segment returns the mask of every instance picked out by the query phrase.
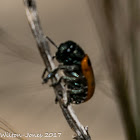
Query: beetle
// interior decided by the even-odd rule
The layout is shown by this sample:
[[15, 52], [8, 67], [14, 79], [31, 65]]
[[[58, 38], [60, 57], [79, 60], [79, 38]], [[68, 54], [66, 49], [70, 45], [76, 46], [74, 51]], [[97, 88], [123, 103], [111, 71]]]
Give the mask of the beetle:
[[57, 49], [57, 51], [54, 57], [52, 58], [56, 58], [56, 60], [60, 63], [58, 67], [51, 72], [45, 77], [45, 74], [47, 70], [47, 67], [44, 71], [42, 75], [43, 80], [43, 84], [48, 82], [48, 80], [54, 77], [56, 73], [60, 70], [63, 70], [64, 74], [64, 76], [60, 77], [60, 78], [57, 82], [52, 84], [52, 86], [56, 86], [58, 84], [63, 81], [67, 87], [67, 92], [69, 95], [69, 102], [75, 104], [79, 104], [87, 101], [93, 96], [95, 88], [95, 80], [93, 71], [90, 60], [88, 56], [83, 50], [80, 46], [73, 41], [67, 41], [63, 43], [61, 43], [59, 47], [48, 37], [46, 37]]

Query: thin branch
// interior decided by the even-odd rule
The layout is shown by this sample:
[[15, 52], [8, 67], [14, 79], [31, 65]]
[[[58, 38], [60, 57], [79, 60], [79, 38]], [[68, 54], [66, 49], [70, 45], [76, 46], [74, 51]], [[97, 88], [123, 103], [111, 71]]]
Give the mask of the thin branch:
[[[40, 52], [40, 54], [44, 62], [44, 63], [48, 70], [48, 72], [52, 71], [55, 67], [54, 62], [53, 64], [52, 58], [50, 52], [50, 50], [47, 39], [46, 39], [45, 35], [44, 35], [41, 27], [39, 18], [36, 7], [36, 1], [34, 0], [24, 0], [25, 8], [27, 16], [29, 23], [30, 26], [33, 34], [36, 40], [38, 48]], [[67, 94], [63, 85], [60, 84], [56, 86], [55, 85], [54, 89], [56, 96], [57, 99], [64, 115], [69, 125], [76, 134], [77, 134], [75, 138], [73, 139], [82, 140], [91, 140], [91, 139], [88, 133], [87, 128], [88, 127], [84, 128], [83, 126], [79, 121], [72, 108], [71, 105], [66, 105], [67, 103]], [[58, 81], [59, 77], [57, 74], [52, 80], [52, 82]]]

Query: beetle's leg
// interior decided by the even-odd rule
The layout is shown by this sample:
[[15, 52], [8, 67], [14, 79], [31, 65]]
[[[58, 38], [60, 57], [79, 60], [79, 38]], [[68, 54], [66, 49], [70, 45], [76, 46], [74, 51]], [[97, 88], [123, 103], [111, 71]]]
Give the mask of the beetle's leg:
[[47, 83], [49, 79], [53, 78], [57, 72], [58, 70], [58, 68], [56, 68], [56, 69], [49, 73], [45, 79], [43, 74], [43, 78], [42, 76], [43, 80], [42, 84]]
[[51, 85], [51, 86], [55, 86], [61, 83], [63, 79], [64, 80], [69, 81], [73, 81], [77, 79], [73, 77], [63, 76], [61, 77], [60, 78], [57, 82], [56, 82], [52, 84]]
[[47, 68], [45, 68], [43, 72], [41, 77], [44, 78], [45, 75], [47, 71]]
[[43, 80], [43, 84], [48, 82], [49, 79], [53, 78], [58, 71], [58, 70], [62, 70], [65, 69], [69, 71], [79, 70], [78, 69], [80, 68], [76, 65], [59, 65], [58, 67], [48, 74], [46, 78], [44, 78], [45, 74], [47, 70], [48, 69], [45, 69], [42, 75]]
[[59, 81], [54, 83], [50, 86], [55, 86], [61, 83], [63, 79], [63, 81], [66, 81], [66, 83], [70, 82], [74, 82], [85, 79], [85, 77], [77, 77], [79, 78], [75, 77], [63, 76], [61, 76], [59, 80], [57, 80]]
[[[46, 68], [45, 68], [41, 77], [42, 77], [43, 80], [48, 69]], [[53, 73], [55, 74], [57, 72], [58, 68], [55, 69], [51, 72], [48, 74]], [[47, 77], [48, 77], [48, 76], [47, 75]]]
[[79, 66], [77, 65], [59, 65], [58, 68], [58, 70], [66, 70], [71, 72], [77, 70], [79, 70]]
[[[65, 70], [70, 71], [79, 70], [79, 67], [76, 65], [59, 65], [58, 67], [51, 72], [49, 73], [53, 73], [55, 75], [58, 71], [59, 70]], [[45, 69], [44, 73], [48, 70], [46, 69]], [[42, 77], [43, 79], [43, 76], [46, 74], [43, 74]]]

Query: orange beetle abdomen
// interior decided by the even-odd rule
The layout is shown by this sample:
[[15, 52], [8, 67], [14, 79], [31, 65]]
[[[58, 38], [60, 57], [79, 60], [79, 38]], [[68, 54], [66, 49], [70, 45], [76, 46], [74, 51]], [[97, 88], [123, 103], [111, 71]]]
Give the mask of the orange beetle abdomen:
[[85, 77], [87, 81], [88, 90], [87, 93], [87, 97], [85, 101], [89, 100], [93, 95], [94, 94], [95, 86], [95, 80], [93, 70], [91, 65], [90, 60], [88, 56], [89, 55], [84, 55], [86, 56], [82, 59], [81, 64], [82, 72]]

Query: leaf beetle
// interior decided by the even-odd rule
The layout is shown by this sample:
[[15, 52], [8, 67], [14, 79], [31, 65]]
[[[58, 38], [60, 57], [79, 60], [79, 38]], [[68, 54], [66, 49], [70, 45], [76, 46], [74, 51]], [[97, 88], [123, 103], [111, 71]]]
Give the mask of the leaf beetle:
[[47, 67], [44, 71], [42, 75], [43, 81], [43, 83], [47, 83], [49, 79], [53, 78], [56, 73], [60, 70], [63, 70], [64, 74], [64, 76], [60, 77], [60, 79], [55, 83], [51, 85], [54, 86], [63, 81], [67, 87], [67, 92], [69, 95], [69, 102], [75, 104], [79, 104], [87, 101], [93, 96], [95, 88], [95, 80], [93, 71], [90, 60], [88, 56], [79, 45], [72, 41], [67, 41], [63, 43], [58, 47], [57, 46], [49, 37], [45, 37], [57, 48], [57, 51], [54, 57], [60, 64], [58, 67], [51, 72], [45, 77], [45, 74], [47, 70]]

